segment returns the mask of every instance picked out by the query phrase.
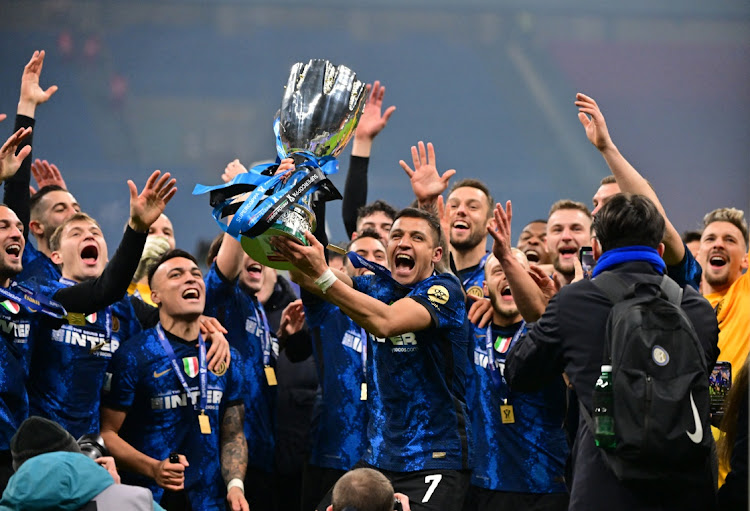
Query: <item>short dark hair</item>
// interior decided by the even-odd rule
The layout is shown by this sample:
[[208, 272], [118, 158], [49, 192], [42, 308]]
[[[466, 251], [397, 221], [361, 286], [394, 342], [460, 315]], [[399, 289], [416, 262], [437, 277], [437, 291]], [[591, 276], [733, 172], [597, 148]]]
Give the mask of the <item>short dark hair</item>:
[[488, 218], [491, 216], [495, 206], [494, 200], [486, 184], [479, 180], [471, 178], [465, 178], [455, 183], [449, 190], [448, 197], [457, 189], [466, 187], [478, 189], [486, 196], [488, 207]]
[[377, 212], [381, 212], [393, 220], [394, 220], [397, 213], [396, 209], [385, 201], [379, 199], [375, 201], [360, 207], [357, 211], [357, 224], [363, 218], [371, 215]]
[[351, 250], [351, 246], [357, 241], [363, 238], [373, 238], [381, 242], [385, 246], [387, 240], [383, 240], [377, 231], [373, 229], [366, 229], [359, 233], [358, 233], [357, 237], [349, 241], [346, 246], [347, 251]]
[[71, 223], [79, 221], [85, 221], [94, 224], [101, 230], [101, 227], [97, 221], [86, 213], [80, 212], [68, 218], [59, 226], [58, 226], [50, 237], [48, 244], [51, 251], [56, 251], [60, 249], [60, 244], [63, 231]]
[[664, 236], [665, 228], [665, 221], [652, 201], [645, 196], [627, 193], [619, 193], [612, 196], [598, 212], [593, 221], [593, 228], [604, 252], [617, 248], [641, 245], [656, 248], [661, 242]]
[[206, 265], [209, 269], [212, 265], [214, 260], [217, 256], [223, 241], [224, 235], [222, 231], [212, 240], [209, 246], [206, 258]]
[[425, 210], [416, 208], [404, 208], [395, 215], [394, 223], [401, 218], [416, 218], [425, 220], [431, 229], [434, 243], [434, 247], [441, 246], [441, 227], [437, 216]]
[[332, 505], [334, 511], [356, 510], [361, 511], [391, 511], [394, 507], [394, 490], [390, 482], [382, 473], [370, 468], [359, 468], [350, 471], [343, 475], [335, 484], [332, 491]]
[[150, 266], [148, 272], [148, 285], [151, 287], [153, 277], [160, 266], [169, 260], [175, 258], [185, 258], [193, 262], [198, 266], [198, 262], [194, 256], [188, 252], [181, 249], [176, 248], [165, 253]]
[[682, 241], [686, 244], [695, 241], [700, 241], [702, 236], [702, 231], [696, 230], [689, 230], [682, 233]]
[[600, 184], [600, 185], [615, 184], [617, 183], [616, 179], [614, 175], [609, 175], [601, 179]]
[[63, 191], [68, 192], [68, 190], [58, 185], [48, 185], [39, 189], [35, 194], [30, 197], [29, 203], [31, 218], [36, 219], [38, 214], [39, 205], [42, 199], [48, 194], [55, 191]]

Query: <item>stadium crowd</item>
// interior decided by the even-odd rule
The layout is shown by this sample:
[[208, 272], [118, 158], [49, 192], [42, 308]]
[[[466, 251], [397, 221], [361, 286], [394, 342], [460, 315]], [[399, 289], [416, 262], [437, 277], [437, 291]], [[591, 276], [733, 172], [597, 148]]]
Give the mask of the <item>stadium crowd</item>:
[[[374, 81], [354, 136], [342, 204], [347, 256], [328, 250], [324, 202], [313, 204], [318, 226], [303, 246], [283, 237], [272, 238], [273, 248], [295, 267], [286, 276], [253, 260], [232, 235], [221, 233], [210, 246], [205, 275], [195, 257], [181, 248], [165, 211], [176, 190], [176, 178], [156, 170], [141, 189], [129, 180], [130, 216], [112, 257], [97, 221], [86, 214], [55, 164], [31, 156], [37, 108], [53, 98], [57, 88], [41, 86], [45, 51], [37, 51], [23, 70], [14, 131], [0, 150], [0, 178], [6, 188], [0, 214], [0, 464], [1, 509], [85, 509], [302, 510], [447, 510], [748, 509], [748, 353], [750, 349], [750, 285], [747, 223], [741, 210], [724, 207], [705, 213], [703, 231], [682, 239], [648, 181], [619, 153], [595, 99], [579, 93], [574, 99], [583, 133], [603, 157], [612, 174], [596, 184], [591, 206], [563, 198], [550, 206], [548, 217], [531, 222], [513, 239], [511, 201], [496, 204], [488, 185], [450, 170], [440, 173], [433, 144], [419, 142], [401, 165], [416, 197], [413, 206], [398, 211], [383, 199], [367, 203], [368, 164], [374, 140], [387, 125], [396, 107], [383, 108], [385, 87]], [[673, 351], [663, 331], [647, 362], [675, 370], [665, 386], [648, 374], [617, 372], [628, 356], [608, 352], [615, 343], [620, 300], [659, 299], [691, 342]], [[614, 361], [615, 434], [623, 445], [631, 434], [644, 439], [635, 453], [600, 448], [597, 387], [608, 361]], [[709, 377], [717, 361], [730, 363], [733, 387], [720, 409], [709, 409]], [[590, 277], [578, 257], [589, 246], [597, 263]], [[221, 176], [226, 183], [247, 169], [234, 159]], [[646, 424], [623, 422], [632, 403]], [[615, 280], [624, 289], [619, 296], [602, 282]], [[276, 173], [294, 168], [293, 160], [280, 161]], [[667, 313], [640, 314], [657, 322]]]

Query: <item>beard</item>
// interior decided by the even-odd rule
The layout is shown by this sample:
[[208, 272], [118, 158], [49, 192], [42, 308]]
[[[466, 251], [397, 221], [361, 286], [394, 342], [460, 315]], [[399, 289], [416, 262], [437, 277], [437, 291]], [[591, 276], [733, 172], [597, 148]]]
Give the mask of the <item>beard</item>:
[[450, 242], [454, 249], [461, 251], [467, 251], [472, 249], [486, 240], [486, 234], [481, 231], [476, 232], [472, 232], [467, 239], [460, 241], [454, 241], [452, 238]]
[[569, 268], [562, 267], [559, 256], [554, 259], [553, 264], [554, 269], [559, 273], [566, 277], [571, 277], [575, 275], [575, 267], [572, 263]]

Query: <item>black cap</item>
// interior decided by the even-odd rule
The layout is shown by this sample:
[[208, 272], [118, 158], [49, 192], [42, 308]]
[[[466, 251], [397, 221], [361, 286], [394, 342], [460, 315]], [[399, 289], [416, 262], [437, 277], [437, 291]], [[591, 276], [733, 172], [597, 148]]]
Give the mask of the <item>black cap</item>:
[[33, 457], [44, 453], [61, 451], [74, 452], [81, 452], [80, 448], [72, 435], [55, 422], [38, 416], [32, 416], [22, 423], [11, 440], [10, 446], [13, 467], [16, 471], [24, 462]]

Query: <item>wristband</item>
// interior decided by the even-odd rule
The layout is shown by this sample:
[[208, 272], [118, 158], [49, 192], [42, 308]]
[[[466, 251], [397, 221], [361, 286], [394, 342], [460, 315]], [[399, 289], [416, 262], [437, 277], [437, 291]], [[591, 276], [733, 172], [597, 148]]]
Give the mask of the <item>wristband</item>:
[[337, 281], [337, 277], [329, 267], [319, 278], [314, 281], [314, 282], [324, 294], [325, 294], [330, 287]]
[[234, 487], [239, 487], [243, 494], [244, 494], [245, 490], [244, 489], [244, 484], [242, 480], [238, 478], [233, 478], [235, 479], [230, 480], [228, 484], [227, 485], [227, 492], [228, 492]]

